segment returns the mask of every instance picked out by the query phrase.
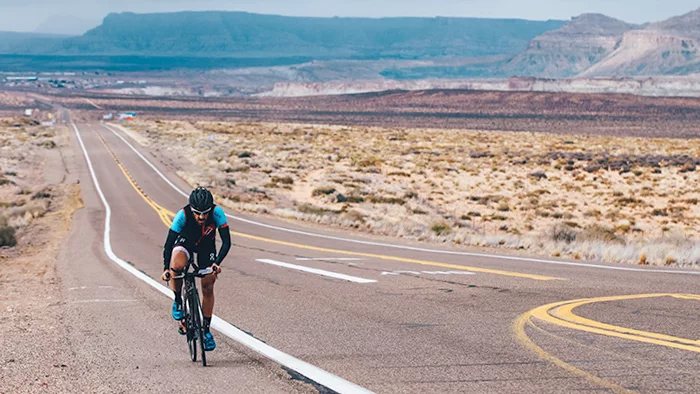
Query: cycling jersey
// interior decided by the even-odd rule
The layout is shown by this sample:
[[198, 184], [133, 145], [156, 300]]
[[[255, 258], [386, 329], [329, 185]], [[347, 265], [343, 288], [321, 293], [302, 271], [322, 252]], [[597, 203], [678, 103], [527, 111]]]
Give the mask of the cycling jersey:
[[177, 212], [170, 229], [181, 235], [184, 238], [191, 242], [194, 242], [193, 247], [215, 239], [215, 228], [228, 227], [227, 220], [225, 214], [221, 208], [215, 205], [212, 210], [212, 214], [208, 216], [203, 226], [199, 225], [193, 215], [190, 204]]
[[[190, 258], [194, 252], [198, 254], [198, 260], [200, 264], [208, 262], [206, 265], [216, 264], [219, 265], [230, 249], [230, 237], [227, 220], [225, 214], [221, 208], [215, 205], [202, 226], [198, 224], [192, 212], [190, 205], [188, 205], [178, 211], [170, 228], [168, 237], [164, 246], [163, 259], [164, 257], [164, 269], [168, 269], [170, 262], [174, 245], [185, 247]], [[222, 245], [218, 255], [214, 258], [212, 258], [215, 254], [215, 240], [217, 227], [222, 239]], [[202, 255], [209, 255], [204, 259], [199, 258]]]

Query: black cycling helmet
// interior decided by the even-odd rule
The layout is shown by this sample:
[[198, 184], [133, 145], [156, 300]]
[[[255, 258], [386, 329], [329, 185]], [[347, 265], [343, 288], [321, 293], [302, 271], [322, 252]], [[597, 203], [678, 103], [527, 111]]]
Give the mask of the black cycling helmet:
[[212, 195], [210, 191], [205, 188], [200, 186], [192, 191], [189, 197], [189, 201], [191, 208], [197, 211], [202, 212], [208, 212], [212, 208], [214, 204]]

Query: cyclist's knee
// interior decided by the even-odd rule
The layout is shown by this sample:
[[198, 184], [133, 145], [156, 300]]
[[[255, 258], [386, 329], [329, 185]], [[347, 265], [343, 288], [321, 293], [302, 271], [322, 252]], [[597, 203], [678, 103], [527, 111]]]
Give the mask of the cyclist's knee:
[[183, 271], [187, 263], [187, 257], [186, 252], [179, 250], [173, 252], [170, 266], [173, 271]]
[[203, 295], [208, 296], [209, 296], [213, 295], [214, 289], [214, 287], [215, 277], [212, 277], [208, 276], [204, 278], [203, 278], [201, 282], [202, 291]]

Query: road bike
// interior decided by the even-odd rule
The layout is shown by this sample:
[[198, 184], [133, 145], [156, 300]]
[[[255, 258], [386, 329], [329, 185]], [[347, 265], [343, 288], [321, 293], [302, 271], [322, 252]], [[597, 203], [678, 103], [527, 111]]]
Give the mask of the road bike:
[[[198, 342], [200, 347], [202, 365], [206, 367], [206, 354], [204, 342], [205, 331], [202, 322], [203, 318], [198, 290], [195, 281], [197, 277], [201, 278], [214, 272], [211, 267], [200, 269], [193, 263], [188, 263], [183, 273], [172, 278], [177, 279], [184, 278], [184, 287], [183, 318], [180, 322], [179, 333], [186, 335], [191, 361], [197, 362], [197, 348]], [[189, 271], [191, 266], [194, 271]]]

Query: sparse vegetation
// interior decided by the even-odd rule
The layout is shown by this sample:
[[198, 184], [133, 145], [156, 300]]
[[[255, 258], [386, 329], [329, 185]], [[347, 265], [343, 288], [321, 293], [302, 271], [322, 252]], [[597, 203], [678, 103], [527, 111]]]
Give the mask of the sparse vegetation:
[[15, 229], [8, 225], [8, 221], [6, 217], [0, 214], [0, 247], [7, 246], [11, 247], [15, 246], [17, 242], [15, 236]]
[[431, 232], [432, 231], [438, 236], [442, 236], [447, 234], [451, 232], [451, 229], [449, 225], [443, 221], [442, 222], [438, 222], [433, 224], [431, 228]]
[[323, 187], [321, 187], [317, 188], [312, 191], [312, 196], [317, 197], [317, 196], [328, 195], [333, 194], [336, 190], [335, 188], [327, 186]]
[[[469, 245], [500, 245], [485, 239], [506, 233], [518, 242], [505, 242], [502, 247], [525, 247], [529, 252], [573, 258], [639, 261], [639, 254], [626, 258], [622, 248], [647, 244], [670, 234], [680, 234], [691, 242], [700, 235], [697, 223], [700, 216], [700, 191], [692, 185], [700, 184], [700, 174], [696, 170], [700, 141], [686, 140], [681, 144], [674, 140], [601, 137], [562, 137], [542, 134], [423, 129], [390, 129], [364, 127], [205, 122], [162, 122], [158, 124], [137, 121], [131, 125], [151, 144], [167, 144], [170, 139], [178, 139], [179, 156], [191, 158], [203, 171], [189, 175], [196, 183], [215, 178], [237, 209], [277, 213], [295, 218], [378, 233], [420, 239], [437, 239]], [[192, 146], [187, 136], [218, 131], [216, 143], [199, 140]], [[646, 264], [665, 264], [665, 255], [647, 252]], [[226, 172], [237, 172], [235, 184], [216, 177]], [[689, 262], [690, 253], [677, 256], [678, 264]], [[250, 157], [238, 157], [242, 152], [256, 152]], [[213, 166], [211, 157], [224, 158]], [[250, 192], [264, 187], [265, 194]], [[230, 152], [224, 147], [236, 146], [238, 150]]]

